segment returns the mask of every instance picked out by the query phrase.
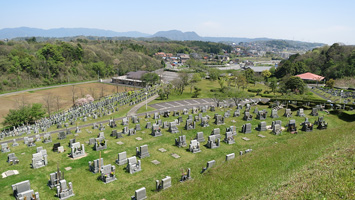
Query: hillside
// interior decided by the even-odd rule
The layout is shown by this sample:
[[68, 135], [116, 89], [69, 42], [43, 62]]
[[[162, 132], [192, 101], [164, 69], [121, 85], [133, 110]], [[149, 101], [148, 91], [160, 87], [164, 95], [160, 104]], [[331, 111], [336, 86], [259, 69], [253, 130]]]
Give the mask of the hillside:
[[298, 54], [292, 56], [287, 60], [283, 60], [280, 64], [276, 71], [275, 75], [279, 78], [281, 78], [288, 74], [293, 75], [310, 72], [324, 76], [328, 79], [330, 78], [337, 79], [345, 77], [355, 77], [355, 46], [350, 46], [340, 45], [336, 43], [331, 46], [326, 46], [319, 48], [314, 49], [302, 55]]

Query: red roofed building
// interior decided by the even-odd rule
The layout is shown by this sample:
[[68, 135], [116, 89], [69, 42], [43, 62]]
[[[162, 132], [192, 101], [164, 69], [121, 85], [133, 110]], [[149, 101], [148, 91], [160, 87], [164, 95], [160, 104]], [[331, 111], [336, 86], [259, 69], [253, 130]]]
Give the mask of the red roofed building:
[[306, 73], [297, 75], [296, 76], [301, 78], [302, 80], [306, 80], [319, 81], [323, 80], [325, 77], [320, 76], [309, 72]]

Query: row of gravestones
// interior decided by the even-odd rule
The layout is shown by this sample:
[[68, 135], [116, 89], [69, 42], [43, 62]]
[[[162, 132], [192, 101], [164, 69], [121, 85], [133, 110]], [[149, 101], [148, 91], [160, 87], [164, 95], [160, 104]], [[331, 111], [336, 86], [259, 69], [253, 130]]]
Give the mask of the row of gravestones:
[[[15, 127], [11, 130], [6, 129], [0, 133], [0, 138], [3, 138], [11, 136], [17, 136], [25, 134], [23, 133], [30, 134], [33, 132], [36, 134], [41, 130], [44, 132], [53, 125], [55, 125], [59, 128], [62, 128], [63, 123], [69, 120], [71, 125], [81, 117], [83, 117], [83, 121], [87, 121], [87, 116], [91, 116], [95, 119], [99, 115], [106, 115], [115, 112], [114, 106], [120, 103], [120, 105], [128, 103], [130, 101], [124, 102], [120, 101], [125, 97], [129, 99], [140, 97], [141, 101], [143, 100], [143, 96], [146, 97], [145, 93], [148, 92], [148, 96], [153, 96], [157, 91], [157, 87], [145, 89], [130, 96], [126, 95], [129, 93], [121, 93], [115, 96], [106, 97], [105, 99], [98, 102], [86, 104], [82, 106], [75, 107], [63, 112], [52, 115], [48, 118], [44, 118], [36, 121], [34, 125], [26, 125], [22, 124], [20, 127]], [[66, 123], [65, 126], [69, 126]]]

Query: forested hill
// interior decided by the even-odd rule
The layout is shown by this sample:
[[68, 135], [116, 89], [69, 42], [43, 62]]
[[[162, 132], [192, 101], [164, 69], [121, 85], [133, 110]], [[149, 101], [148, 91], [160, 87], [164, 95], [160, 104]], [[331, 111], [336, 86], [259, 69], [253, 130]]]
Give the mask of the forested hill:
[[331, 46], [326, 46], [319, 48], [314, 49], [302, 55], [296, 54], [292, 56], [287, 60], [282, 61], [279, 66], [276, 70], [275, 75], [279, 78], [281, 78], [288, 74], [295, 75], [307, 72], [311, 72], [320, 75], [324, 76], [328, 79], [331, 78], [336, 79], [346, 77], [355, 77], [355, 46], [350, 46], [340, 45], [336, 43]]
[[91, 80], [97, 78], [99, 73], [102, 78], [107, 77], [109, 78], [116, 74], [119, 68], [120, 76], [130, 71], [142, 70], [151, 71], [164, 67], [164, 62], [159, 58], [154, 57], [154, 54], [161, 51], [174, 54], [179, 53], [221, 53], [223, 49], [230, 52], [231, 46], [223, 44], [208, 42], [186, 41], [167, 42], [127, 40], [123, 41], [105, 40], [91, 40], [83, 38], [78, 38], [69, 42], [59, 41], [54, 41], [38, 42], [35, 37], [22, 41], [12, 41], [7, 42], [0, 41], [0, 92], [41, 86], [46, 85], [57, 84], [76, 81]]

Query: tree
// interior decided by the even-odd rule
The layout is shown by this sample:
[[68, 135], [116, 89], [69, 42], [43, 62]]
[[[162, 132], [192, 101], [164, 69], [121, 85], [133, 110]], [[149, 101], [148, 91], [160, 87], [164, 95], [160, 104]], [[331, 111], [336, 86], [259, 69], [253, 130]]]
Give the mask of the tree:
[[72, 96], [72, 102], [74, 106], [75, 104], [75, 94], [76, 90], [75, 89], [75, 85], [72, 85], [72, 90], [71, 88]]
[[221, 88], [220, 91], [223, 91], [224, 87], [225, 87], [226, 79], [227, 78], [224, 77], [220, 78], [218, 82]]
[[303, 94], [305, 90], [305, 84], [301, 78], [296, 76], [293, 76], [288, 79], [288, 80], [285, 84], [286, 89], [290, 89], [292, 92], [296, 93]]
[[146, 84], [144, 85], [152, 85], [156, 84], [159, 80], [159, 75], [155, 73], [151, 72], [152, 73], [146, 73], [143, 75], [141, 80]]
[[47, 93], [47, 95], [46, 93], [44, 97], [43, 95], [43, 100], [44, 100], [48, 115], [50, 116], [51, 114], [52, 102], [53, 98], [51, 93]]
[[328, 87], [333, 88], [335, 83], [336, 82], [332, 79], [328, 79], [330, 80], [326, 81], [326, 87]]
[[241, 74], [239, 74], [236, 78], [236, 83], [238, 86], [238, 90], [241, 86], [243, 89], [247, 86], [247, 80], [245, 76]]
[[210, 79], [210, 80], [214, 81], [218, 79], [221, 73], [221, 71], [217, 69], [211, 68], [213, 69], [211, 69], [208, 71]]
[[251, 68], [247, 68], [249, 69], [244, 70], [244, 75], [248, 83], [253, 83], [254, 81], [254, 72]]
[[277, 88], [277, 81], [276, 77], [273, 77], [269, 79], [270, 83], [269, 81], [269, 86], [272, 91], [274, 94], [274, 96]]
[[251, 95], [247, 92], [242, 90], [232, 89], [234, 90], [230, 90], [228, 94], [228, 98], [229, 96], [235, 103], [237, 106], [242, 100], [243, 99], [251, 97], [249, 96]]
[[192, 98], [198, 98], [198, 97], [201, 93], [201, 88], [195, 87], [194, 88], [194, 92]]
[[34, 123], [37, 120], [44, 117], [46, 111], [42, 108], [42, 104], [33, 104], [31, 105], [27, 105], [15, 110], [11, 109], [5, 118], [4, 122], [3, 123], [4, 126], [18, 126], [22, 124]]
[[261, 71], [263, 72], [261, 73], [264, 78], [265, 82], [268, 82], [268, 78], [271, 76], [271, 72], [268, 70], [263, 70], [265, 71]]

